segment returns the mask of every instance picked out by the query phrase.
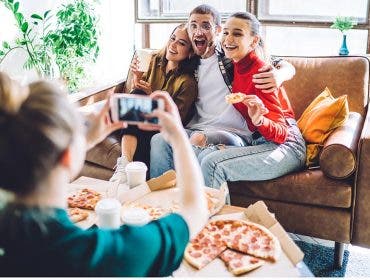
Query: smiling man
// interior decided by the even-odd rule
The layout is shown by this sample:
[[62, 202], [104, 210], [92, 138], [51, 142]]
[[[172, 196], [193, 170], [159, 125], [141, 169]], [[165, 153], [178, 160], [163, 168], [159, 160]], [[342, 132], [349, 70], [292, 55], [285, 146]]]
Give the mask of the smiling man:
[[[187, 25], [187, 30], [195, 53], [201, 57], [200, 64], [196, 72], [196, 77], [198, 84], [198, 98], [195, 104], [196, 111], [194, 117], [187, 126], [187, 132], [191, 138], [192, 144], [199, 145], [204, 145], [204, 138], [201, 134], [197, 134], [197, 131], [209, 130], [213, 128], [216, 130], [221, 129], [233, 136], [233, 134], [243, 137], [248, 134], [248, 127], [245, 120], [233, 106], [225, 101], [225, 96], [232, 91], [233, 71], [233, 64], [231, 60], [226, 57], [217, 38], [222, 29], [221, 24], [221, 18], [219, 12], [211, 6], [204, 4], [194, 8], [190, 13]], [[294, 67], [289, 63], [280, 59], [271, 61], [275, 67], [264, 67], [258, 70], [261, 72], [255, 75], [253, 80], [256, 88], [267, 94], [271, 94], [286, 80], [292, 78], [295, 73]], [[152, 138], [151, 161], [151, 177], [157, 177], [169, 169], [173, 169], [172, 152], [159, 133]], [[243, 145], [244, 143], [232, 141], [229, 145]], [[234, 138], [227, 135], [228, 140]], [[207, 135], [207, 139], [210, 139], [211, 135]]]

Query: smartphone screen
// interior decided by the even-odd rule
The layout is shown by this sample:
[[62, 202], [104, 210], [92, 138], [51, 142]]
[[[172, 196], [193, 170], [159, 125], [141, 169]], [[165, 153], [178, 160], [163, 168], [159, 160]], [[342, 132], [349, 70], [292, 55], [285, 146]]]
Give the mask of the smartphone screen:
[[118, 114], [119, 120], [131, 122], [147, 122], [151, 123], [158, 124], [158, 118], [154, 117], [149, 117], [148, 114], [151, 114], [154, 110], [158, 108], [158, 101], [148, 98], [123, 97], [118, 99]]

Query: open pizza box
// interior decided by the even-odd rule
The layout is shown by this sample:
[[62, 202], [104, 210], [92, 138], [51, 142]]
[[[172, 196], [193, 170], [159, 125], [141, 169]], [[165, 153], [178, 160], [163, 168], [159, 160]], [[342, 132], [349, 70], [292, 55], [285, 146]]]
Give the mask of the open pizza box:
[[[281, 245], [282, 251], [281, 255], [278, 261], [274, 263], [267, 262], [261, 267], [255, 270], [249, 272], [243, 275], [249, 277], [299, 277], [300, 275], [296, 265], [303, 260], [304, 254], [289, 236], [282, 226], [275, 218], [273, 214], [268, 211], [266, 204], [262, 201], [259, 201], [251, 205], [243, 212], [215, 216], [210, 220], [235, 219], [246, 220], [260, 224], [264, 226], [272, 232], [279, 240]], [[233, 273], [229, 272], [223, 262], [218, 257], [209, 264], [200, 270], [195, 269], [184, 260], [178, 270], [172, 274], [176, 277], [233, 277]]]

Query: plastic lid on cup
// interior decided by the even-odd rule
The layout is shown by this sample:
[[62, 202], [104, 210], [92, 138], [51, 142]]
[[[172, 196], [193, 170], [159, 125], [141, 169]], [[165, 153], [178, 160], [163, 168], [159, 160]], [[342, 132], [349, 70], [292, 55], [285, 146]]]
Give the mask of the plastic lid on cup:
[[113, 198], [106, 198], [101, 200], [96, 204], [95, 211], [98, 213], [110, 213], [115, 212], [120, 209], [122, 205], [120, 203], [117, 199]]
[[134, 161], [129, 163], [126, 165], [125, 171], [127, 172], [132, 171], [144, 171], [146, 172], [148, 168], [147, 167], [145, 163], [138, 161]]
[[123, 211], [122, 216], [123, 223], [127, 225], [140, 226], [147, 224], [151, 219], [148, 212], [141, 208], [128, 208]]

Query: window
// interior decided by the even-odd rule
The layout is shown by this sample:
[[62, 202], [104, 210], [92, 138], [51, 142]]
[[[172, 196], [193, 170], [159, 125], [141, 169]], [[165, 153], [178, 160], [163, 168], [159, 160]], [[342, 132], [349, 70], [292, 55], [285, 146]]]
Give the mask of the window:
[[297, 21], [328, 22], [332, 22], [336, 16], [350, 16], [356, 18], [359, 23], [365, 23], [367, 20], [367, 0], [348, 1], [348, 0], [302, 0], [260, 0], [258, 6], [258, 18], [261, 20]]
[[138, 22], [177, 21], [186, 20], [191, 9], [201, 4], [206, 3], [214, 7], [219, 11], [221, 11], [222, 17], [224, 18], [236, 11], [247, 10], [247, 1], [233, 0], [208, 0], [210, 1], [192, 0], [183, 1], [175, 0], [136, 0], [137, 12], [136, 18]]
[[342, 16], [353, 17], [358, 23], [354, 28], [348, 32], [347, 43], [351, 55], [370, 53], [370, 0], [358, 0], [354, 1], [344, 0], [219, 0], [198, 1], [194, 0], [189, 1], [171, 0], [136, 0], [136, 21], [146, 27], [143, 31], [146, 36], [141, 36], [147, 40], [143, 43], [144, 47], [158, 48], [164, 45], [170, 32], [177, 23], [184, 22], [190, 10], [200, 4], [205, 3], [213, 6], [222, 13], [224, 19], [231, 13], [238, 11], [246, 11], [256, 14], [263, 27], [263, 33], [271, 54], [280, 55], [338, 55], [342, 37], [339, 31], [329, 28], [336, 16]]

